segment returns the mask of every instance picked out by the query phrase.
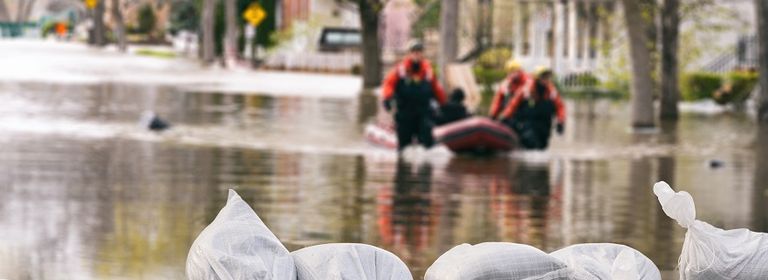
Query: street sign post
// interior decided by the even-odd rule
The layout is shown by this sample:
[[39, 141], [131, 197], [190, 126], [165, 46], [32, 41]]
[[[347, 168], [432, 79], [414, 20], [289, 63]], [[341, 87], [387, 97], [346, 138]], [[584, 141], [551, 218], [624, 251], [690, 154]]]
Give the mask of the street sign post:
[[246, 42], [252, 42], [250, 48], [246, 48], [246, 57], [250, 58], [253, 64], [256, 60], [257, 56], [256, 49], [256, 45], [253, 41], [256, 36], [257, 31], [256, 27], [264, 20], [266, 16], [266, 12], [259, 4], [254, 2], [243, 12], [243, 18], [249, 23], [246, 27], [245, 33], [246, 37]]

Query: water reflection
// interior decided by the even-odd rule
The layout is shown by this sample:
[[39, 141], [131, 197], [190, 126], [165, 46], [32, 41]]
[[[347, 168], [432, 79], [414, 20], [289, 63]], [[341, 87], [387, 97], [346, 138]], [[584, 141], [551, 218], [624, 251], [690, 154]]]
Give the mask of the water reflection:
[[525, 164], [506, 158], [484, 159], [454, 158], [441, 168], [436, 168], [432, 162], [412, 162], [401, 158], [397, 161], [392, 185], [379, 187], [377, 195], [377, 224], [380, 244], [396, 253], [412, 268], [415, 276], [423, 275], [424, 270], [441, 254], [459, 243], [475, 243], [489, 241], [502, 241], [521, 242], [543, 247], [549, 244], [551, 231], [558, 226], [562, 192], [562, 181], [552, 178], [549, 164]]
[[[768, 230], [766, 176], [768, 135], [765, 129], [755, 137], [755, 125], [741, 115], [707, 116], [684, 114], [678, 125], [664, 124], [658, 134], [628, 134], [625, 102], [570, 102], [568, 135], [553, 139], [553, 150], [543, 154], [523, 153], [513, 157], [481, 158], [453, 157], [437, 150], [421, 156], [399, 158], [369, 149], [361, 137], [362, 125], [375, 115], [376, 98], [342, 99], [282, 97], [261, 95], [188, 94], [169, 87], [150, 88], [137, 85], [66, 86], [33, 84], [0, 87], [0, 101], [11, 105], [0, 108], [0, 207], [0, 279], [56, 279], [65, 274], [84, 279], [182, 279], [187, 249], [196, 236], [214, 217], [225, 202], [227, 189], [235, 187], [290, 250], [327, 242], [362, 242], [389, 249], [410, 265], [417, 280], [439, 255], [460, 243], [503, 241], [526, 243], [550, 251], [579, 242], [620, 242], [638, 248], [666, 271], [675, 267], [685, 231], [664, 215], [649, 187], [657, 180], [665, 180], [695, 196], [699, 218], [720, 227]], [[157, 135], [136, 130], [135, 122], [142, 110], [153, 108], [176, 124], [174, 132]], [[722, 168], [712, 169], [706, 163], [714, 158], [725, 163]]]

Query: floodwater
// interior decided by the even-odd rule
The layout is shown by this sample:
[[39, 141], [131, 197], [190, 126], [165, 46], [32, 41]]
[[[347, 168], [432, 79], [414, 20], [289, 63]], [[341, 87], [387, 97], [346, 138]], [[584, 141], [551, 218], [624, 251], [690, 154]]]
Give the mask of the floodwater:
[[[630, 245], [650, 257], [663, 271], [675, 269], [685, 231], [664, 215], [651, 191], [652, 183], [663, 179], [695, 196], [698, 217], [719, 227], [768, 231], [768, 137], [756, 137], [756, 127], [746, 114], [685, 113], [676, 127], [665, 125], [660, 133], [633, 134], [629, 132], [627, 103], [617, 101], [570, 101], [566, 136], [553, 138], [552, 150], [485, 159], [453, 156], [444, 149], [429, 151], [412, 150], [399, 160], [392, 152], [367, 146], [361, 134], [376, 105], [372, 97], [348, 98], [281, 97], [262, 94], [188, 93], [168, 87], [110, 84], [88, 85], [17, 84], [0, 86], [0, 206], [0, 279], [182, 279], [189, 245], [224, 205], [228, 188], [235, 188], [290, 250], [327, 242], [362, 242], [391, 250], [409, 265], [417, 280], [438, 256], [456, 244], [495, 241], [527, 243], [548, 252], [572, 244], [586, 242], [612, 242]], [[153, 108], [174, 124], [173, 130], [160, 134], [142, 131], [136, 124], [142, 111]], [[711, 168], [711, 160], [722, 161], [722, 167]]]

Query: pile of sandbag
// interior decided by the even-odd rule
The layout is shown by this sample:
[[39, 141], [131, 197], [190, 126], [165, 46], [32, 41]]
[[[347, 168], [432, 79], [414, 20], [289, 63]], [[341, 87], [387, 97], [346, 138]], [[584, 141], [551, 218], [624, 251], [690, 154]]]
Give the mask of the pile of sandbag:
[[640, 252], [630, 247], [624, 245], [609, 243], [590, 243], [586, 244], [577, 244], [566, 247], [551, 253], [550, 255], [566, 264], [573, 272], [577, 279], [603, 279], [626, 280], [656, 280], [661, 279], [660, 271], [652, 261]]
[[424, 280], [462, 280], [485, 279], [574, 279], [572, 271], [564, 263], [534, 247], [520, 244], [499, 242], [487, 242], [474, 245], [462, 244], [451, 249], [442, 255], [427, 269]]
[[688, 229], [685, 238], [679, 262], [680, 279], [699, 279], [704, 280], [737, 279], [745, 280], [754, 279], [768, 279], [768, 234], [752, 232], [746, 229], [725, 230], [717, 228], [705, 222], [697, 220], [695, 206], [692, 196], [685, 191], [675, 192], [666, 182], [659, 182], [654, 185], [653, 190], [659, 201], [666, 215], [675, 220], [681, 226]]
[[189, 279], [204, 280], [265, 279], [296, 279], [296, 271], [293, 259], [288, 251], [279, 240], [266, 226], [247, 203], [243, 201], [234, 190], [230, 190], [226, 206], [222, 208], [216, 217], [198, 236], [191, 247], [187, 257], [186, 274]]
[[657, 280], [661, 279], [659, 270], [650, 260], [641, 253], [624, 245], [604, 243], [598, 244], [579, 244], [570, 246], [548, 254], [536, 248], [527, 245], [499, 242], [488, 242], [474, 245], [464, 244], [457, 246], [440, 256], [431, 267], [427, 269], [424, 280], [521, 279], [559, 279], [568, 280], [572, 279], [585, 280], [597, 279], [630, 280]]
[[234, 191], [230, 189], [227, 204], [221, 210], [212, 223], [201, 232], [191, 247], [187, 258], [186, 271], [188, 279], [199, 280], [233, 280], [237, 279], [260, 280], [325, 280], [329, 279], [392, 280], [412, 280], [411, 273], [405, 264], [392, 253], [369, 245], [359, 244], [327, 244], [309, 247], [290, 253], [279, 240], [266, 226], [247, 203]]
[[[373, 246], [361, 244], [327, 244], [308, 247], [290, 253], [250, 207], [231, 189], [227, 203], [211, 224], [203, 230], [190, 248], [186, 270], [189, 279], [200, 280], [268, 279], [275, 280], [331, 280], [336, 279], [385, 280], [413, 280], [408, 267], [394, 254]], [[548, 254], [534, 247], [520, 244], [499, 242], [490, 242], [473, 245], [465, 244], [459, 245], [444, 253], [426, 270], [425, 280], [520, 279], [571, 279], [660, 280], [660, 273], [654, 264], [641, 253], [627, 246], [615, 244], [579, 244], [570, 246]]]

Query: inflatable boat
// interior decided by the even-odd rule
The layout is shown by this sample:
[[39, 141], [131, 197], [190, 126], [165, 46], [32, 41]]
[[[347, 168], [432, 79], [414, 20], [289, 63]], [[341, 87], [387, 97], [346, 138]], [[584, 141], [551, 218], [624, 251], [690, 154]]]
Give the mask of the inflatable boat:
[[433, 131], [436, 141], [445, 145], [447, 148], [456, 153], [484, 153], [507, 152], [513, 150], [517, 144], [517, 135], [510, 129], [504, 125], [484, 117], [472, 117], [463, 120], [436, 127]]
[[[436, 142], [441, 143], [455, 153], [469, 153], [486, 154], [500, 152], [507, 152], [513, 150], [517, 145], [517, 136], [513, 131], [504, 125], [484, 117], [472, 117], [467, 119], [451, 123], [434, 128], [433, 132]], [[393, 149], [397, 148], [397, 139], [394, 127], [391, 125], [379, 123], [374, 123], [367, 126], [365, 130], [365, 137], [367, 141], [374, 145], [386, 148]]]

